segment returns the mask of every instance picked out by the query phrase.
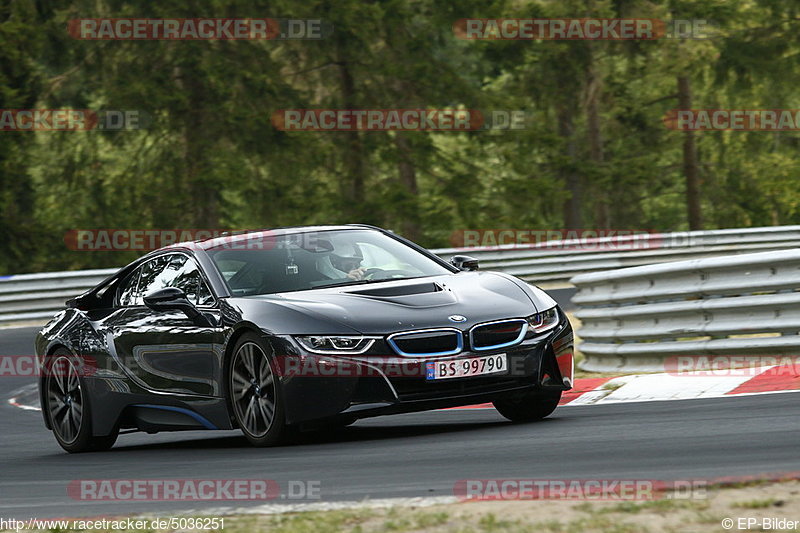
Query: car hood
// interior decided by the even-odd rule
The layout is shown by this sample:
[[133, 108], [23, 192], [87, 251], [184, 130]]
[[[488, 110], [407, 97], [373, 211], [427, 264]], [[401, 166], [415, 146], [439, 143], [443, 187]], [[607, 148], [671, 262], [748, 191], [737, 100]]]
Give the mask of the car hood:
[[[528, 316], [556, 304], [547, 295], [517, 279], [501, 273], [485, 272], [463, 272], [456, 274], [295, 292], [233, 299], [251, 315], [257, 315], [249, 319], [270, 330], [282, 333], [326, 333], [337, 330], [341, 333], [352, 331], [367, 334], [383, 334], [404, 330], [446, 326], [466, 329], [477, 323], [504, 318]], [[467, 319], [460, 323], [449, 319], [457, 314]]]

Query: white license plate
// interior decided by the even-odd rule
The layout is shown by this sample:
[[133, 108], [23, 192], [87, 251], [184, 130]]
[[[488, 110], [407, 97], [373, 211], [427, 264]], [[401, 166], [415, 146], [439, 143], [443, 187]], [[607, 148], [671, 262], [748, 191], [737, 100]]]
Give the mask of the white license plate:
[[508, 367], [507, 362], [507, 355], [504, 353], [485, 356], [453, 360], [429, 362], [426, 363], [426, 379], [431, 380], [456, 378], [498, 373], [506, 371]]

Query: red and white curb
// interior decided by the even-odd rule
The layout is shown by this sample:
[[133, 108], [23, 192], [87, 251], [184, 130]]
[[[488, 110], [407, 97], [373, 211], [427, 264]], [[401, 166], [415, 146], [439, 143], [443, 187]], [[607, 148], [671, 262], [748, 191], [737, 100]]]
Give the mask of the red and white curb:
[[[563, 393], [560, 406], [574, 406], [615, 403], [727, 397], [745, 394], [758, 394], [800, 391], [800, 374], [794, 366], [766, 366], [758, 368], [677, 373], [660, 373], [598, 378], [576, 379], [573, 389]], [[476, 409], [493, 408], [492, 404], [486, 403], [456, 408], [454, 409]]]
[[[576, 379], [573, 388], [562, 395], [560, 406], [575, 406], [632, 402], [728, 397], [743, 395], [800, 391], [800, 373], [794, 365], [785, 365], [735, 370], [724, 370], [630, 375], [615, 377]], [[31, 385], [16, 392], [8, 401], [11, 406], [26, 410], [40, 410], [36, 385]], [[489, 409], [493, 407], [491, 403], [452, 408], [457, 409]]]
[[19, 402], [17, 398], [12, 398], [8, 400], [9, 404], [13, 406], [24, 410], [28, 410], [41, 411], [42, 408], [24, 404]]
[[25, 410], [41, 411], [37, 386], [36, 384], [31, 384], [17, 390], [12, 393], [12, 397], [7, 400], [9, 405]]

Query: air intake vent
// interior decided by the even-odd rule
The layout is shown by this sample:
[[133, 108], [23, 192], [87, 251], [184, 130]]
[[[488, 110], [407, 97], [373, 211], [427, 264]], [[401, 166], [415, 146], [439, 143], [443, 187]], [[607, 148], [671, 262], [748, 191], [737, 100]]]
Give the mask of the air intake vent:
[[425, 284], [405, 285], [372, 288], [364, 290], [358, 290], [348, 291], [352, 294], [356, 294], [368, 296], [384, 297], [403, 296], [439, 292], [443, 290], [437, 283], [423, 283]]

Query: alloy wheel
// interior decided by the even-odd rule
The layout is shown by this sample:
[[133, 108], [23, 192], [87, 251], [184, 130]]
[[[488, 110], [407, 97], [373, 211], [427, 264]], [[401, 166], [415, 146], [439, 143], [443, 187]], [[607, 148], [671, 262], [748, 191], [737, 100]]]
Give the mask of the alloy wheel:
[[54, 429], [65, 443], [73, 443], [78, 437], [83, 419], [84, 399], [77, 368], [73, 362], [67, 356], [60, 356], [55, 360], [50, 368], [51, 375], [48, 380], [48, 404], [51, 423]]
[[253, 342], [246, 342], [240, 346], [234, 357], [231, 368], [231, 384], [232, 402], [238, 420], [244, 430], [254, 437], [263, 437], [269, 430], [275, 417], [276, 392], [273, 372], [268, 359], [262, 348]]

